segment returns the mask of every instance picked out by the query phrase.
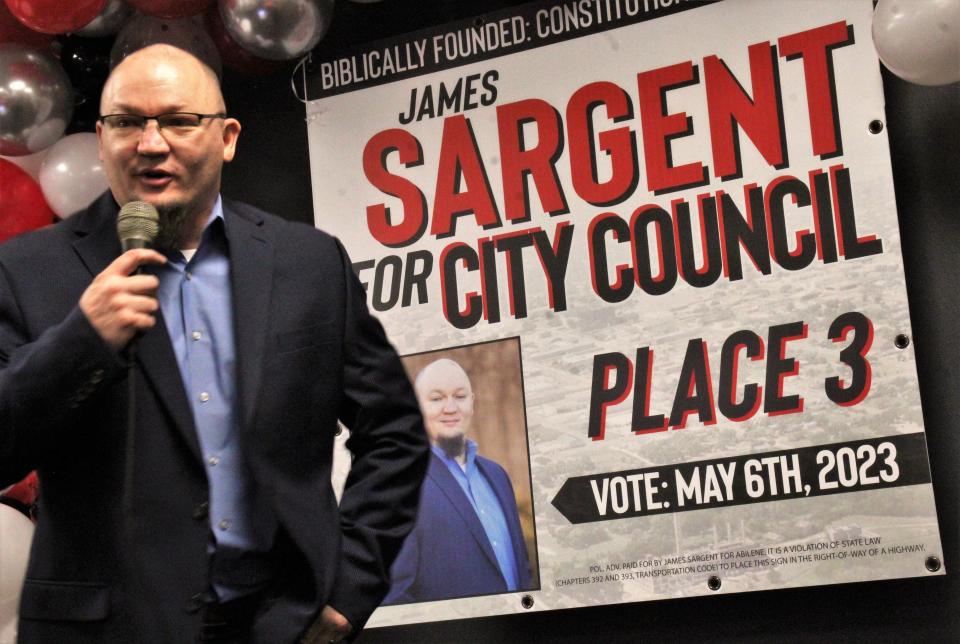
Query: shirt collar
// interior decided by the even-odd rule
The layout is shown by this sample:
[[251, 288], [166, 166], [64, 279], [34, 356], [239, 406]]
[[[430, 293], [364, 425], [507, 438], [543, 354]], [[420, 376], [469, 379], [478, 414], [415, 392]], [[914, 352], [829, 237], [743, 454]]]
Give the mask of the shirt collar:
[[[207, 220], [200, 238], [200, 242], [193, 256], [195, 257], [210, 242], [215, 240], [217, 235], [221, 237], [225, 240], [225, 227], [226, 223], [223, 211], [222, 198], [219, 192]], [[185, 258], [181, 250], [167, 254], [169, 259], [176, 263], [185, 263]], [[217, 220], [220, 220], [221, 225], [216, 225]]]
[[218, 218], [222, 220], [224, 217], [223, 213], [222, 198], [220, 194], [218, 194], [205, 227], [208, 228], [213, 221]]
[[225, 221], [223, 211], [221, 196], [218, 194], [207, 221], [204, 227], [204, 231], [201, 235], [201, 240], [200, 244], [203, 245], [205, 238], [214, 230], [219, 229], [213, 225], [219, 219], [225, 227]]

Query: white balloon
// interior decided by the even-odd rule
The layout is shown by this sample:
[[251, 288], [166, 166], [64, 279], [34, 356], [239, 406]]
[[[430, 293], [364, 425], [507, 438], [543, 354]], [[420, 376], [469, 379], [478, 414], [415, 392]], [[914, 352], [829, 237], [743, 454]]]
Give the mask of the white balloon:
[[78, 133], [64, 137], [50, 148], [40, 170], [39, 182], [47, 202], [57, 215], [63, 218], [87, 207], [107, 188], [107, 180], [99, 159], [98, 143], [97, 136], [92, 133]]
[[960, 81], [960, 0], [879, 0], [874, 13], [872, 32], [875, 45], [881, 60], [890, 71], [907, 81], [923, 85], [941, 85]]
[[0, 576], [0, 637], [5, 638], [16, 631], [17, 613], [21, 589], [26, 570], [34, 528], [33, 523], [19, 511], [7, 505], [0, 504]]
[[0, 626], [0, 644], [16, 644], [17, 628], [17, 624], [16, 620], [14, 620], [5, 626]]
[[[43, 162], [48, 152], [49, 148], [36, 153], [20, 156], [4, 156], [0, 155], [0, 158], [10, 162], [16, 165], [29, 174], [33, 179], [39, 183], [39, 173]], [[0, 644], [4, 644], [1, 639]]]

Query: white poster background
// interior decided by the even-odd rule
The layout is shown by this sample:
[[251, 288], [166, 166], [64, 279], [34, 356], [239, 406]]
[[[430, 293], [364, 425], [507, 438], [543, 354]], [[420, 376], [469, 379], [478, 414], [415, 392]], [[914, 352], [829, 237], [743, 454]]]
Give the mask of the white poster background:
[[[698, 595], [927, 575], [926, 558], [942, 556], [931, 484], [925, 484], [572, 525], [551, 503], [565, 480], [574, 477], [923, 431], [913, 350], [896, 348], [893, 338], [910, 330], [887, 136], [869, 132], [870, 121], [885, 119], [880, 70], [870, 37], [871, 0], [782, 2], [729, 0], [680, 13], [467, 65], [312, 101], [307, 108], [316, 226], [340, 237], [355, 262], [426, 249], [435, 257], [428, 302], [388, 310], [378, 315], [402, 355], [515, 336], [520, 336], [540, 580], [540, 590], [380, 608], [368, 624], [374, 626]], [[634, 105], [634, 118], [624, 122], [636, 132], [641, 169], [638, 188], [624, 203], [605, 209], [583, 202], [572, 189], [567, 146], [555, 166], [571, 212], [553, 217], [543, 214], [536, 189], [530, 184], [531, 221], [484, 231], [468, 216], [457, 218], [455, 237], [437, 240], [427, 232], [415, 244], [394, 250], [377, 243], [367, 228], [365, 206], [381, 203], [402, 213], [402, 202], [378, 191], [363, 175], [362, 153], [369, 138], [384, 129], [400, 127], [417, 137], [423, 149], [424, 164], [407, 168], [388, 158], [387, 169], [416, 183], [432, 208], [444, 115], [400, 126], [397, 115], [408, 110], [412, 91], [497, 69], [497, 106], [533, 97], [547, 101], [563, 115], [572, 92], [588, 83], [604, 79], [624, 88]], [[773, 263], [773, 275], [763, 276], [744, 258], [744, 278], [695, 289], [681, 280], [669, 293], [654, 298], [637, 288], [623, 303], [606, 303], [592, 291], [586, 227], [595, 216], [609, 209], [628, 220], [635, 208], [652, 203], [669, 210], [672, 199], [684, 198], [695, 212], [697, 194], [723, 189], [743, 208], [743, 186], [790, 174], [806, 182], [808, 172], [841, 163], [850, 170], [858, 233], [882, 239], [883, 253], [789, 272]], [[647, 192], [637, 102], [637, 73], [690, 60], [702, 69], [703, 57], [718, 55], [750, 93], [749, 45], [844, 20], [853, 27], [855, 43], [832, 51], [843, 154], [830, 160], [813, 156], [802, 61], [777, 57], [790, 166], [781, 170], [770, 167], [742, 131], [739, 139], [744, 178], [724, 181], [711, 176], [709, 185], [657, 196]], [[746, 422], [729, 422], [719, 413], [716, 425], [704, 426], [693, 414], [685, 429], [642, 435], [631, 433], [631, 399], [608, 410], [605, 440], [593, 441], [586, 435], [594, 354], [617, 351], [633, 359], [637, 347], [652, 346], [656, 356], [651, 389], [651, 412], [669, 414], [688, 340], [701, 337], [707, 343], [715, 386], [722, 343], [734, 330], [751, 329], [764, 338], [769, 326], [799, 320], [809, 324], [809, 336], [788, 346], [802, 368], [786, 387], [806, 400], [802, 413], [772, 416], [759, 413]], [[541, 227], [552, 237], [558, 223], [567, 221], [575, 227], [566, 279], [567, 311], [549, 310], [546, 279], [532, 247], [523, 252], [529, 316], [516, 320], [509, 314], [505, 258], [498, 253], [501, 322], [458, 330], [443, 318], [438, 261], [445, 246], [524, 228]], [[872, 386], [864, 402], [847, 408], [834, 405], [822, 392], [825, 377], [847, 373], [826, 333], [833, 318], [846, 311], [859, 311], [873, 321]], [[693, 120], [694, 134], [672, 140], [674, 165], [700, 160], [712, 169], [706, 93], [702, 82], [667, 92], [667, 112], [686, 112]], [[495, 200], [503, 214], [496, 109], [496, 105], [467, 110]], [[671, 566], [670, 560], [693, 570], [659, 577], [623, 573]], [[629, 246], [608, 243], [610, 265], [629, 261]], [[461, 293], [480, 290], [478, 275], [460, 270]], [[763, 383], [763, 361], [744, 365], [741, 377]], [[598, 131], [611, 126], [600, 109], [594, 116]], [[722, 579], [720, 591], [707, 588], [711, 575]], [[809, 216], [794, 224], [787, 214], [788, 226], [809, 227]], [[534, 599], [530, 609], [521, 605], [524, 594]], [[372, 284], [373, 269], [361, 276]]]

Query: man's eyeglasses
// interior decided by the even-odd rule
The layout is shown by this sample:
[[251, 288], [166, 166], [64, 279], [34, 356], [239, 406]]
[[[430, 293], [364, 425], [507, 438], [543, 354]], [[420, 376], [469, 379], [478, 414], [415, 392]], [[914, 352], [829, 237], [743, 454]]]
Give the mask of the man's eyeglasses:
[[206, 114], [185, 112], [171, 112], [154, 116], [148, 116], [133, 114], [116, 114], [102, 115], [98, 119], [108, 131], [120, 135], [137, 135], [144, 130], [148, 121], [155, 120], [159, 129], [164, 135], [181, 136], [188, 136], [197, 130], [205, 119], [227, 118], [225, 113]]

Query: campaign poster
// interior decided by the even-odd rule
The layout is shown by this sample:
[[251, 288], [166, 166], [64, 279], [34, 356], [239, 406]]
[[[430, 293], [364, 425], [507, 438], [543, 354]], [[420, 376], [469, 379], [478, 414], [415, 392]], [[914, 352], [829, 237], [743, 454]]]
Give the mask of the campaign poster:
[[369, 621], [375, 626], [668, 598], [943, 574], [942, 555], [920, 405], [878, 59], [871, 41], [871, 0], [774, 1], [571, 0], [536, 2], [345, 51], [334, 59], [313, 62], [307, 116], [316, 225], [342, 239], [373, 309], [417, 382], [422, 406], [433, 405], [440, 455], [426, 487], [416, 541], [403, 556], [403, 589]]

